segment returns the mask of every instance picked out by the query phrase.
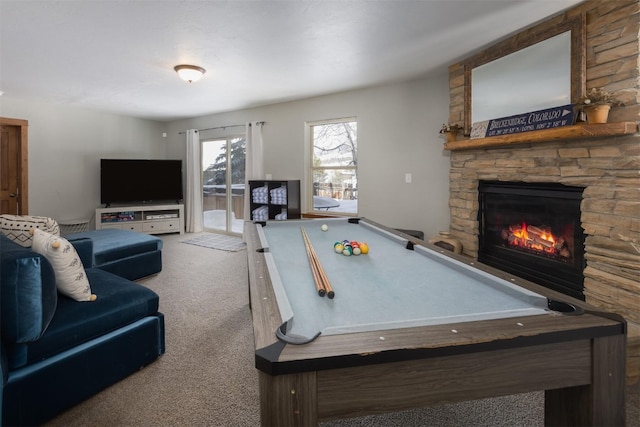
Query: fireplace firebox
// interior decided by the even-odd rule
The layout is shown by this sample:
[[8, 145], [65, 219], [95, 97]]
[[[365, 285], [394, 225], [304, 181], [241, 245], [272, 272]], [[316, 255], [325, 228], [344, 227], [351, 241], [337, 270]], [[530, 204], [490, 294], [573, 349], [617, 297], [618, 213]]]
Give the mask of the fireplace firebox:
[[584, 300], [584, 233], [580, 223], [580, 206], [583, 188], [553, 183], [539, 183], [479, 181], [479, 261], [570, 296]]

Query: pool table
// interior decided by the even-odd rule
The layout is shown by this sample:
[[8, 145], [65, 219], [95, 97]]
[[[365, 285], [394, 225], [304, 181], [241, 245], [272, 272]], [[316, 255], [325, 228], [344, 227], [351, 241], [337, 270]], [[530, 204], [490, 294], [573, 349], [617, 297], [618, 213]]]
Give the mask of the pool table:
[[[620, 316], [596, 311], [585, 303], [447, 251], [364, 218], [323, 218], [245, 224], [249, 273], [249, 288], [255, 343], [255, 361], [259, 376], [261, 421], [264, 426], [315, 426], [319, 421], [414, 408], [545, 389], [545, 425], [624, 425], [626, 324]], [[302, 234], [307, 234], [311, 248], [335, 294], [333, 298], [319, 296]], [[349, 256], [334, 251], [334, 244], [345, 240], [368, 243], [369, 253]]]

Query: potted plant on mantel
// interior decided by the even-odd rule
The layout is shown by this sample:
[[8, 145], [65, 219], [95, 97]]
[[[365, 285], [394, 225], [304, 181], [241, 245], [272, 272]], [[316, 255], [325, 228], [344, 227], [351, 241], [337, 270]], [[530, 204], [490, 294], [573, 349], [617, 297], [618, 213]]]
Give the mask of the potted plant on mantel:
[[439, 132], [441, 134], [445, 135], [447, 142], [452, 142], [456, 140], [457, 138], [458, 133], [462, 131], [463, 129], [462, 127], [456, 124], [443, 124]]
[[585, 112], [587, 117], [587, 123], [592, 124], [607, 123], [609, 111], [612, 106], [621, 106], [625, 104], [615, 99], [615, 96], [601, 88], [592, 88], [587, 93], [587, 94], [579, 99], [577, 104], [577, 108]]

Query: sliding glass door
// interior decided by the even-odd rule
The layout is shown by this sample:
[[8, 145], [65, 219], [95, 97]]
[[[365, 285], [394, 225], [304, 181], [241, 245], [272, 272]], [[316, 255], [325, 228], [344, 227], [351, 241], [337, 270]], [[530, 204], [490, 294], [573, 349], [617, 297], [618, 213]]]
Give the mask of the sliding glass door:
[[243, 218], [245, 190], [244, 186], [245, 178], [245, 165], [246, 141], [244, 137], [237, 137], [218, 138], [202, 142], [203, 221], [205, 230], [229, 234], [242, 234]]

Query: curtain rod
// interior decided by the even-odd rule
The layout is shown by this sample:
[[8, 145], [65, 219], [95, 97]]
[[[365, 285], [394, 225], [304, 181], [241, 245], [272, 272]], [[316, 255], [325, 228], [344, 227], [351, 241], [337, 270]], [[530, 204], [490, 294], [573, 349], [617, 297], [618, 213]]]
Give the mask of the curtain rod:
[[[235, 125], [230, 125], [214, 127], [202, 129], [198, 129], [197, 128], [198, 132], [211, 130], [224, 129], [234, 127], [244, 127], [247, 125], [245, 124], [233, 124]], [[266, 123], [263, 121], [254, 122], [258, 125], [263, 125]], [[185, 131], [180, 131], [182, 132], [178, 132], [178, 134], [184, 134], [187, 132]], [[251, 123], [248, 124], [251, 125]]]

